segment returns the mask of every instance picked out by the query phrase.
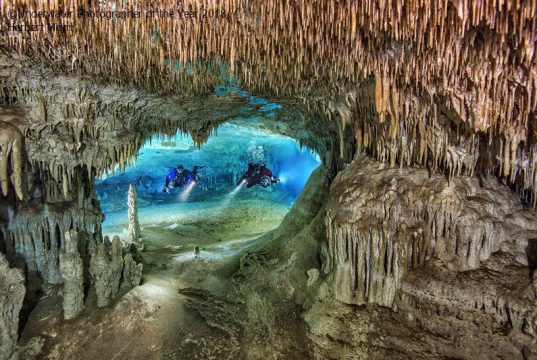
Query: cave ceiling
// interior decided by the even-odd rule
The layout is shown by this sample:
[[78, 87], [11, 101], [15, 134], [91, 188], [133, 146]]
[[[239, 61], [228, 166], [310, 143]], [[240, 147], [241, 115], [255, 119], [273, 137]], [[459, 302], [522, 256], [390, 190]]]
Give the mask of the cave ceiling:
[[[235, 81], [252, 93], [283, 101], [296, 101], [312, 116], [339, 129], [339, 157], [347, 158], [349, 135], [354, 149], [367, 152], [379, 160], [393, 165], [415, 165], [445, 172], [450, 177], [462, 174], [487, 173], [496, 174], [514, 187], [524, 199], [535, 204], [534, 192], [537, 187], [535, 113], [537, 107], [535, 49], [537, 34], [537, 1], [381, 1], [250, 1], [229, 0], [219, 3], [220, 17], [201, 21], [179, 21], [167, 17], [133, 18], [116, 13], [114, 21], [79, 20], [68, 36], [56, 31], [2, 32], [0, 39], [4, 52], [24, 54], [25, 58], [63, 74], [150, 92], [184, 97], [208, 93], [224, 81]], [[172, 0], [149, 1], [126, 1], [122, 10], [175, 8], [178, 4]], [[41, 10], [72, 9], [76, 12], [88, 10], [85, 1], [65, 0], [38, 4]], [[2, 13], [31, 11], [37, 8], [37, 2], [3, 1]], [[214, 7], [213, 1], [187, 0], [181, 2], [184, 9], [195, 11]], [[116, 11], [112, 1], [93, 6], [93, 10]], [[64, 21], [61, 17], [53, 19], [55, 23]], [[10, 23], [5, 14], [2, 21]]]

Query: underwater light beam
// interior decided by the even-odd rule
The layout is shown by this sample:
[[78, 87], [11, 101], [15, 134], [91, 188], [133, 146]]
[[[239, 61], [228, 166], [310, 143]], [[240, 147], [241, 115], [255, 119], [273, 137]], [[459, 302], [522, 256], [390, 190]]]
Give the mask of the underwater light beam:
[[237, 195], [238, 193], [246, 183], [246, 180], [242, 180], [239, 184], [240, 185], [237, 185], [233, 191], [229, 193], [226, 197], [231, 197], [231, 198]]
[[188, 184], [186, 188], [181, 192], [179, 198], [181, 202], [186, 202], [188, 199], [192, 191], [196, 184], [195, 180], [194, 182], [193, 180], [192, 182]]
[[228, 206], [233, 199], [245, 185], [247, 181], [246, 180], [242, 180], [232, 191], [225, 196], [220, 206], [221, 212], [223, 208], [224, 208]]

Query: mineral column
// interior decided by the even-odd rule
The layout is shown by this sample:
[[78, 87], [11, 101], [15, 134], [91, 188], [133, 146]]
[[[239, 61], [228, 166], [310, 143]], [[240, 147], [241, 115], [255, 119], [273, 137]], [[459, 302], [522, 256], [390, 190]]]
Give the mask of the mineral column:
[[[90, 271], [92, 275], [97, 297], [97, 305], [100, 307], [108, 305], [113, 298], [118, 294], [123, 267], [122, 250], [120, 238], [115, 236], [109, 249], [105, 244], [110, 242], [106, 236], [104, 242], [99, 244], [95, 252], [92, 254], [90, 262]], [[110, 248], [111, 253], [107, 252]]]
[[134, 186], [130, 183], [128, 194], [128, 235], [133, 241], [137, 240], [140, 236], [140, 231], [137, 213], [137, 194]]
[[131, 254], [127, 254], [124, 258], [124, 265], [122, 282], [121, 287], [126, 289], [130, 289], [135, 287], [139, 285], [141, 280], [143, 265], [141, 264], [137, 264], [133, 259]]
[[73, 230], [70, 230], [65, 233], [65, 250], [62, 250], [59, 255], [60, 263], [60, 271], [64, 282], [63, 291], [63, 303], [64, 317], [66, 320], [74, 318], [82, 311], [84, 298], [83, 283], [83, 262], [78, 251], [78, 236], [77, 232]]
[[18, 336], [19, 313], [22, 307], [23, 302], [26, 290], [24, 284], [25, 279], [22, 271], [18, 269], [10, 268], [8, 262], [2, 253], [0, 253], [0, 359], [9, 359], [15, 350]]

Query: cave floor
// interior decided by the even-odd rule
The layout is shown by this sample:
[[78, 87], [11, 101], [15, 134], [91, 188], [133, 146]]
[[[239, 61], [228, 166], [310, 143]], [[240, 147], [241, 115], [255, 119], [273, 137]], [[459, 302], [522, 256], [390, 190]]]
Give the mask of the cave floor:
[[[74, 320], [63, 321], [59, 286], [48, 288], [29, 316], [21, 337], [22, 345], [35, 335], [46, 339], [41, 358], [50, 359], [211, 359], [251, 357], [244, 348], [246, 308], [238, 293], [232, 289], [237, 287], [237, 279], [230, 276], [238, 271], [241, 256], [258, 243], [260, 235], [277, 227], [288, 210], [287, 206], [261, 197], [260, 199], [238, 199], [218, 207], [208, 202], [196, 205], [196, 211], [188, 203], [179, 208], [160, 206], [140, 211], [144, 249], [139, 254], [144, 265], [142, 284], [109, 306], [97, 308], [95, 294], [90, 290], [83, 313]], [[121, 233], [124, 225], [119, 221], [112, 221], [113, 215], [109, 219], [110, 227], [104, 229], [103, 234]], [[288, 323], [279, 324], [293, 334], [298, 326], [290, 319]], [[194, 254], [194, 246], [200, 246], [199, 255]], [[304, 348], [305, 344], [297, 344], [296, 349]]]

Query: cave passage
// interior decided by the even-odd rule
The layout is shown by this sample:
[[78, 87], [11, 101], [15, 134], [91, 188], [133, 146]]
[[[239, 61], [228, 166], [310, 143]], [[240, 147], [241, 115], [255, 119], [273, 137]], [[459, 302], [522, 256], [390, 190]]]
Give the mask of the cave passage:
[[[118, 235], [124, 240], [127, 236], [127, 195], [130, 183], [134, 185], [138, 196], [138, 214], [142, 236], [150, 244], [181, 250], [174, 255], [177, 260], [191, 255], [196, 246], [203, 248], [197, 257], [214, 258], [215, 254], [204, 249], [211, 244], [241, 239], [252, 239], [277, 227], [301, 191], [311, 173], [320, 163], [318, 155], [301, 147], [294, 139], [276, 134], [257, 126], [254, 119], [250, 122], [226, 123], [218, 128], [200, 148], [196, 147], [190, 136], [179, 132], [174, 136], [163, 136], [155, 135], [148, 139], [140, 150], [135, 163], [128, 166], [124, 172], [115, 172], [106, 175], [96, 181], [97, 194], [104, 214], [103, 235]], [[265, 188], [259, 185], [251, 187], [237, 186], [249, 163], [264, 163], [281, 182]], [[200, 177], [196, 184], [163, 192], [166, 176], [179, 164], [190, 170], [195, 166], [204, 166], [199, 172]]]

